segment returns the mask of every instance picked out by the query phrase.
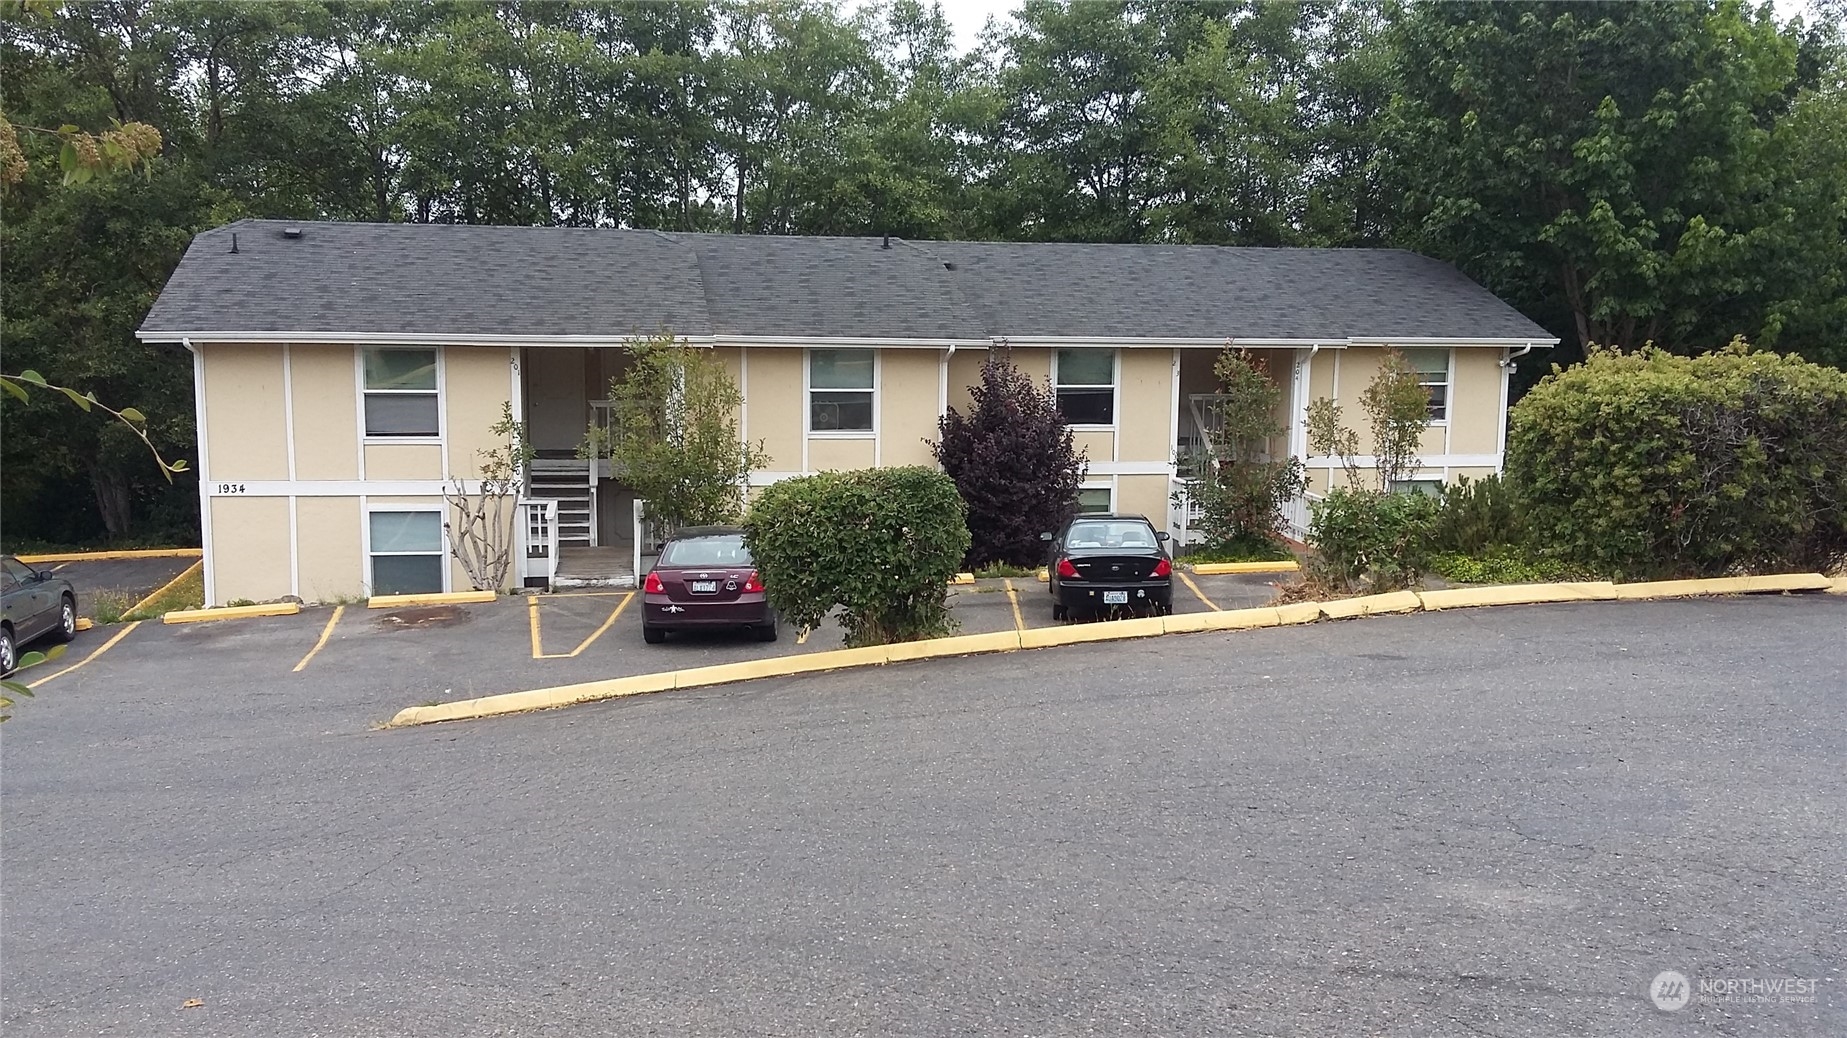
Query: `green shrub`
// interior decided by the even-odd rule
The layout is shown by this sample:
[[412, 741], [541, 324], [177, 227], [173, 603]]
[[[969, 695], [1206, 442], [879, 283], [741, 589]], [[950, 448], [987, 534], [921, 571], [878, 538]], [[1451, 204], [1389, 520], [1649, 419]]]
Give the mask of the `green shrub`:
[[850, 647], [942, 636], [954, 629], [946, 604], [947, 582], [957, 571], [971, 543], [963, 503], [951, 478], [932, 469], [916, 466], [818, 474], [782, 481], [767, 487], [752, 504], [745, 521], [746, 538], [771, 603], [785, 620], [812, 629], [836, 606]]
[[1193, 563], [1244, 562], [1249, 561], [1282, 561], [1294, 558], [1294, 554], [1282, 541], [1265, 537], [1244, 537], [1216, 544], [1207, 544], [1192, 548], [1183, 549], [1180, 553], [1186, 562]]
[[1311, 563], [1315, 576], [1343, 589], [1365, 584], [1378, 591], [1415, 585], [1428, 567], [1438, 505], [1435, 498], [1421, 493], [1387, 493], [1351, 488], [1337, 488], [1311, 506], [1310, 542], [1317, 552]]
[[1438, 512], [1433, 533], [1433, 544], [1438, 550], [1463, 555], [1478, 555], [1499, 547], [1525, 546], [1528, 542], [1528, 531], [1523, 512], [1512, 484], [1497, 474], [1475, 480], [1463, 476], [1455, 483], [1444, 486], [1438, 496]]
[[1506, 472], [1520, 491], [1534, 540], [1568, 561], [1602, 573], [1625, 577], [1827, 567], [1847, 555], [1847, 373], [1787, 356], [1751, 351], [1740, 340], [1724, 351], [1686, 359], [1650, 347], [1638, 352], [1594, 351], [1584, 363], [1546, 376], [1510, 413]]
[[1466, 584], [1505, 584], [1543, 582], [1568, 579], [1573, 575], [1567, 566], [1556, 560], [1535, 556], [1518, 549], [1502, 547], [1490, 550], [1483, 554], [1473, 555], [1456, 552], [1438, 552], [1430, 558], [1430, 571], [1453, 583]]

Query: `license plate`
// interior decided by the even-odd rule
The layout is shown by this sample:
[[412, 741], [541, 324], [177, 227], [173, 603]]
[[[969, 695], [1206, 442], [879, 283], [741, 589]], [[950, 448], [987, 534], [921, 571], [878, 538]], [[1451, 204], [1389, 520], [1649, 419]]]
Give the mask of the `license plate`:
[[716, 593], [718, 586], [718, 582], [713, 580], [695, 580], [690, 582], [690, 588], [693, 593]]
[[1103, 591], [1103, 602], [1107, 605], [1127, 604], [1128, 600], [1128, 591]]

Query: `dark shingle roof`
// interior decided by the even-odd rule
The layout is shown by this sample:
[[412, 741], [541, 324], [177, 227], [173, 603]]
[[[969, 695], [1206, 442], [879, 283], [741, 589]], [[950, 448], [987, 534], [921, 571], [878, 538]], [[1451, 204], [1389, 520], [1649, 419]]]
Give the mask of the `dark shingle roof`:
[[142, 326], [143, 336], [248, 332], [601, 338], [667, 329], [687, 335], [956, 339], [1078, 337], [1088, 338], [1299, 339], [1393, 338], [1553, 339], [1548, 333], [1447, 264], [1407, 252], [1146, 245], [910, 242], [874, 238], [738, 236], [605, 229], [243, 221], [198, 235]]

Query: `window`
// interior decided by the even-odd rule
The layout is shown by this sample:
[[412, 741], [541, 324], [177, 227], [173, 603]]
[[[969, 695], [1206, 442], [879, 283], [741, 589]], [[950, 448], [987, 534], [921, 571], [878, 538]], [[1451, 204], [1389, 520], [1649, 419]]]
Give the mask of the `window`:
[[1069, 425], [1113, 425], [1115, 396], [1115, 351], [1106, 349], [1061, 349], [1056, 352], [1054, 375], [1057, 406]]
[[1426, 390], [1429, 398], [1429, 417], [1431, 421], [1446, 421], [1450, 381], [1450, 369], [1451, 351], [1440, 349], [1412, 349], [1403, 351], [1407, 364], [1417, 375], [1420, 386]]
[[445, 557], [443, 553], [441, 512], [435, 511], [374, 511], [369, 514], [370, 547], [372, 576], [372, 595], [442, 592]]
[[873, 408], [875, 365], [874, 351], [867, 349], [816, 349], [809, 352], [809, 386], [810, 430], [818, 432], [851, 431], [873, 431]]
[[660, 567], [735, 567], [752, 566], [754, 562], [740, 535], [726, 535], [693, 537], [671, 541], [657, 561]]
[[1068, 548], [1136, 548], [1147, 549], [1156, 547], [1158, 542], [1152, 527], [1145, 522], [1124, 520], [1115, 522], [1093, 521], [1083, 521], [1072, 524], [1064, 542]]
[[436, 350], [430, 349], [368, 349], [363, 350], [365, 431], [367, 436], [409, 436], [432, 437], [439, 435]]
[[1077, 501], [1077, 513], [1084, 514], [1109, 513], [1112, 509], [1112, 490], [1108, 487], [1086, 487], [1079, 490]]
[[1419, 493], [1432, 497], [1440, 497], [1444, 486], [1443, 479], [1432, 479], [1416, 478], [1418, 479], [1394, 480], [1390, 488], [1393, 493]]

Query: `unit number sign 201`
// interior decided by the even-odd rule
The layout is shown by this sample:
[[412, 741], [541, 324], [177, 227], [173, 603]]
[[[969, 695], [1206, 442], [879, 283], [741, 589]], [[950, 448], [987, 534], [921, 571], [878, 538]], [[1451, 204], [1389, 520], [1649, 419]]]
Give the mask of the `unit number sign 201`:
[[219, 496], [226, 495], [240, 495], [246, 493], [246, 485], [242, 483], [215, 483], [214, 488], [214, 494]]

